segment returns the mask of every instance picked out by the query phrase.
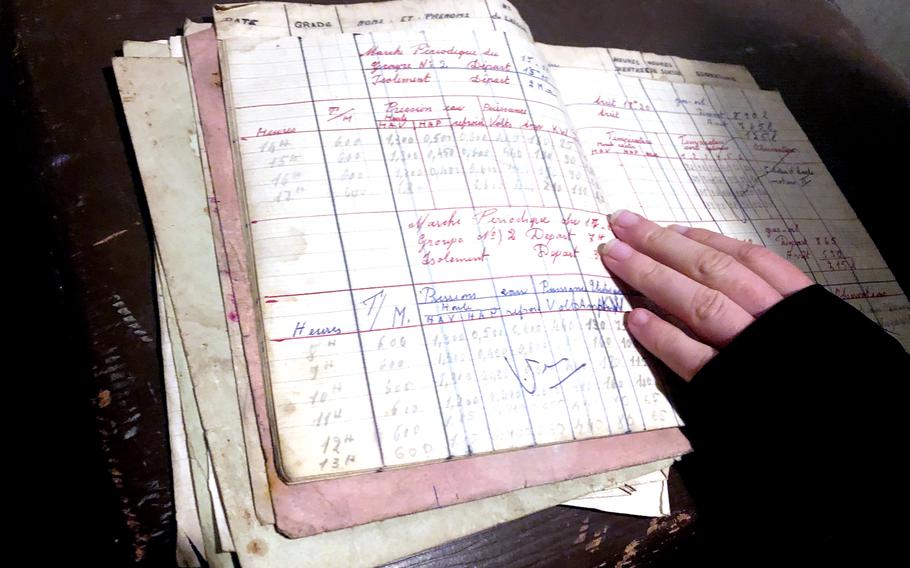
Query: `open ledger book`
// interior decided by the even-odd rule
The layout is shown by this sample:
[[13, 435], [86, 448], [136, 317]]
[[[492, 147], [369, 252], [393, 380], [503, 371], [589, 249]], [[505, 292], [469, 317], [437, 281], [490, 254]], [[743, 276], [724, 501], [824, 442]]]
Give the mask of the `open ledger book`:
[[604, 50], [535, 46], [516, 19], [490, 19], [491, 26], [410, 31], [289, 35], [302, 28], [331, 27], [331, 22], [294, 20], [287, 7], [277, 13], [288, 37], [225, 40], [222, 45], [223, 76], [241, 171], [265, 351], [269, 402], [279, 470], [287, 482], [679, 425], [678, 420], [624, 329], [622, 318], [630, 299], [603, 270], [595, 246], [610, 237], [605, 214], [624, 206], [655, 220], [701, 226], [772, 247], [823, 282], [863, 300], [872, 314], [888, 325], [896, 285], [847, 204], [777, 93], [753, 90], [742, 73], [679, 68], [674, 58], [653, 56], [646, 62], [628, 60], [644, 76], [716, 78], [715, 86], [619, 75]]
[[387, 561], [528, 512], [626, 481], [636, 465], [659, 464], [687, 450], [675, 415], [624, 328], [621, 313], [643, 299], [610, 280], [594, 251], [609, 236], [605, 215], [619, 207], [638, 211], [656, 220], [700, 226], [768, 245], [907, 342], [908, 303], [858, 221], [777, 93], [761, 91], [744, 68], [622, 50], [535, 45], [516, 10], [506, 3], [476, 0], [323, 6], [261, 3], [215, 8], [215, 31], [202, 28], [171, 44], [172, 61], [128, 58], [114, 63], [155, 227], [167, 300], [173, 302], [174, 344], [186, 351], [180, 402], [204, 429], [206, 452], [188, 445], [194, 465], [212, 455], [208, 483], [221, 491], [227, 523], [212, 550], [236, 550], [243, 565], [338, 561], [367, 565]]

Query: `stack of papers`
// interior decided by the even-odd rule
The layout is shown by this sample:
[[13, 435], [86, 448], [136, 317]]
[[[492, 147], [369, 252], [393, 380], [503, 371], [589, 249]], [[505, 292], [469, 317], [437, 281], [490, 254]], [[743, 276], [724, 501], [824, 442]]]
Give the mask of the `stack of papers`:
[[668, 515], [667, 467], [689, 449], [676, 415], [621, 323], [631, 303], [603, 270], [593, 250], [609, 237], [605, 213], [626, 206], [658, 220], [703, 226], [776, 247], [898, 333], [906, 333], [906, 299], [776, 93], [761, 91], [744, 68], [639, 52], [536, 44], [517, 11], [505, 1], [396, 1], [372, 4], [317, 6], [268, 2], [214, 7], [214, 25], [185, 22], [183, 36], [155, 42], [126, 41], [113, 65], [154, 226], [163, 356], [172, 447], [180, 565], [304, 566], [381, 564], [559, 503], [637, 515]]

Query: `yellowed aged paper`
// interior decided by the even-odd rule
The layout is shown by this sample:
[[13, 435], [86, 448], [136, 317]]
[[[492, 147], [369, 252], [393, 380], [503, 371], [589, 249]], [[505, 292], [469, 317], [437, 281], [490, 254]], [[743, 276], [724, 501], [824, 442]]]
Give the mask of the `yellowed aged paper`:
[[[226, 543], [228, 551], [232, 549], [230, 535], [225, 526], [220, 528], [213, 521], [213, 514], [221, 505], [219, 497], [209, 495], [208, 480], [211, 475], [211, 466], [207, 462], [207, 451], [198, 422], [198, 417], [183, 355], [182, 344], [172, 312], [171, 302], [164, 279], [160, 262], [156, 255], [156, 283], [161, 321], [162, 355], [167, 398], [169, 434], [172, 451], [177, 529], [177, 563], [181, 566], [200, 566], [194, 548], [207, 557], [214, 566], [228, 565], [230, 560], [219, 552], [222, 548], [219, 543]], [[123, 48], [124, 57], [152, 57], [169, 58], [174, 56], [169, 39], [152, 42], [124, 41]]]
[[164, 309], [162, 313], [162, 330], [166, 327], [171, 349], [170, 355], [173, 363], [179, 396], [179, 402], [182, 412], [182, 426], [185, 430], [185, 439], [188, 450], [188, 461], [191, 473], [195, 506], [194, 512], [198, 515], [202, 539], [200, 552], [209, 564], [215, 568], [228, 568], [233, 566], [230, 553], [222, 552], [219, 543], [218, 529], [215, 520], [215, 508], [224, 507], [218, 498], [213, 498], [208, 487], [208, 480], [211, 474], [207, 447], [196, 400], [191, 381], [171, 297], [168, 291], [163, 267], [160, 262], [160, 255], [156, 255], [156, 283], [162, 294]]
[[243, 445], [241, 421], [230, 359], [230, 344], [224, 321], [224, 308], [220, 300], [210, 223], [206, 214], [201, 170], [187, 129], [172, 126], [194, 124], [192, 109], [185, 103], [188, 89], [183, 65], [178, 59], [134, 60], [115, 59], [114, 66], [132, 134], [169, 285], [200, 412], [237, 553], [243, 566], [315, 566], [336, 565], [369, 566], [386, 562], [604, 487], [667, 465], [662, 462], [542, 487], [522, 490], [501, 496], [329, 533], [292, 542], [256, 522]]
[[[375, 32], [364, 36], [342, 34], [314, 39], [225, 40], [222, 61], [229, 112], [233, 115], [248, 212], [282, 475], [290, 481], [675, 426], [678, 420], [622, 326], [627, 299], [604, 271], [595, 250], [611, 209], [585, 169], [584, 157], [541, 58], [527, 41], [498, 32], [446, 33]], [[516, 68], [530, 79], [512, 80]]]
[[123, 42], [122, 49], [124, 57], [170, 57], [170, 49], [166, 40], [152, 42], [136, 41], [128, 40]]
[[[458, 11], [453, 13], [455, 2], [394, 2], [378, 4], [359, 4], [351, 6], [323, 6], [271, 3], [242, 5], [230, 9], [216, 10], [216, 23], [226, 29], [222, 32], [225, 36], [258, 34], [265, 36], [271, 35], [282, 18], [290, 18], [291, 30], [312, 31], [310, 28], [329, 33], [337, 33], [346, 27], [359, 28], [378, 25], [390, 28], [413, 26], [422, 21], [427, 24], [448, 25], [452, 19], [445, 16], [456, 16], [456, 20], [462, 21], [466, 15], [480, 14], [489, 20], [492, 16], [485, 2], [475, 2], [474, 12], [465, 12], [469, 3], [458, 3]], [[268, 498], [268, 488], [259, 454], [255, 428], [255, 418], [246, 386], [246, 370], [238, 367], [243, 364], [242, 347], [239, 342], [240, 332], [236, 322], [229, 320], [228, 327], [231, 334], [235, 366], [244, 420], [244, 435], [246, 440], [248, 457], [252, 460], [250, 466], [257, 512], [263, 522], [272, 522], [273, 516]], [[516, 25], [520, 21], [514, 20], [501, 20], [502, 25]], [[336, 18], [334, 24], [330, 21], [323, 22], [323, 16]], [[222, 250], [221, 244], [216, 244], [216, 250]], [[211, 189], [206, 175], [206, 187]], [[200, 138], [201, 150], [204, 156], [204, 149]], [[500, 10], [508, 7], [500, 6]]]
[[[174, 500], [178, 519], [178, 544], [187, 537], [180, 534], [180, 518], [184, 519], [182, 524], [186, 525], [190, 519], [196, 519], [196, 528], [190, 527], [187, 532], [188, 538], [198, 546], [203, 545], [198, 527], [200, 511], [196, 509], [195, 504], [179, 491], [190, 491], [192, 495], [197, 488], [213, 494], [205, 496], [206, 504], [201, 514], [207, 516], [206, 527], [214, 517], [214, 547], [208, 552], [233, 551], [232, 540], [225, 521], [220, 498], [215, 487], [210, 464], [201, 465], [196, 476], [202, 478], [201, 484], [194, 488], [184, 477], [183, 467], [188, 467], [185, 448], [187, 444], [180, 409], [173, 401], [169, 401], [168, 408], [178, 413], [173, 422], [174, 427], [171, 431], [171, 442], [177, 449], [173, 455], [175, 462], [175, 491], [179, 497]], [[162, 40], [154, 42], [143, 42], [129, 41], [123, 43], [125, 57], [157, 57], [168, 58], [181, 56], [182, 50], [174, 49], [175, 41], [173, 37], [169, 40]], [[182, 356], [182, 348], [179, 336], [168, 334], [168, 326], [177, 326], [173, 319], [165, 320], [166, 311], [163, 305], [159, 312], [162, 317], [162, 323], [167, 322], [167, 326], [162, 324], [162, 336], [167, 342], [162, 349], [166, 381], [175, 364], [173, 351], [180, 352], [180, 365], [185, 368], [185, 361]], [[163, 302], [166, 295], [168, 305], [170, 300], [160, 267], [156, 265], [156, 276]], [[178, 548], [178, 553], [184, 558], [193, 558], [182, 548]], [[194, 29], [207, 29], [212, 24], [197, 24]], [[205, 462], [208, 458], [204, 455], [191, 458]], [[176, 338], [177, 348], [172, 350], [171, 338]], [[197, 452], [201, 450], [202, 446], [197, 446]], [[204, 152], [204, 147], [196, 150]], [[187, 404], [195, 405], [195, 400]], [[180, 452], [181, 447], [185, 450]]]
[[538, 43], [536, 45], [542, 56], [551, 67], [586, 69], [611, 72], [626, 76], [681, 83], [736, 86], [742, 88], [759, 89], [758, 85], [745, 67], [739, 65], [715, 63], [630, 50], [596, 47], [577, 47], [553, 45]]
[[[230, 341], [234, 373], [242, 419], [244, 439], [249, 466], [248, 470], [258, 519], [264, 524], [274, 524], [274, 515], [259, 435], [243, 344], [242, 331], [235, 313], [233, 317], [229, 316], [225, 319]], [[228, 314], [234, 313], [235, 309], [229, 269], [218, 216], [210, 215], [217, 263], [219, 267], [218, 273], [221, 284], [222, 300]], [[194, 86], [190, 72], [192, 63], [186, 59], [187, 75], [196, 124], [196, 140], [199, 151], [205, 191], [209, 209], [219, 207], [213, 191], [210, 167], [196, 101]], [[195, 25], [194, 30], [201, 31], [211, 26]]]
[[[661, 224], [675, 223], [700, 227], [765, 246], [802, 269], [810, 278], [850, 303], [910, 347], [910, 303], [866, 231], [779, 93], [705, 81], [699, 84], [655, 80], [588, 68], [550, 67], [555, 82], [561, 86], [561, 97], [597, 184], [614, 207], [636, 211]], [[720, 68], [709, 67], [701, 73], [725, 74]]]
[[187, 567], [196, 567], [200, 565], [192, 549], [204, 547], [203, 532], [196, 503], [187, 442], [187, 437], [180, 397], [179, 387], [170, 334], [170, 326], [166, 316], [167, 311], [158, 263], [156, 258], [156, 275], [158, 310], [161, 320], [160, 330], [162, 362], [165, 388], [169, 437], [173, 477], [174, 501], [177, 534], [176, 561], [178, 566]]
[[[199, 157], [195, 150], [195, 124], [184, 63], [179, 59], [114, 59], [114, 65], [156, 232], [156, 236], [184, 347], [190, 375], [193, 384], [208, 445], [215, 455], [216, 474], [233, 533], [235, 529], [229, 518], [244, 511], [253, 512], [246, 467], [246, 457], [241, 445], [242, 435], [231, 358], [212, 242], [210, 221], [205, 213], [206, 201]], [[229, 420], [228, 424], [218, 424], [219, 418]], [[241, 523], [236, 532], [243, 534]]]

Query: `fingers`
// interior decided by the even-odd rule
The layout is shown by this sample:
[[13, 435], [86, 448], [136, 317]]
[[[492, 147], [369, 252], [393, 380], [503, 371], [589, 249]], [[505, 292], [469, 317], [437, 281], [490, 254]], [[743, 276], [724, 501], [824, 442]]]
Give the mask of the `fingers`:
[[637, 251], [622, 241], [615, 239], [599, 247], [602, 260], [607, 269], [672, 314], [679, 318], [702, 339], [713, 345], [721, 346], [727, 343], [753, 321], [753, 317], [721, 292], [706, 286], [672, 269]]
[[753, 316], [759, 315], [781, 300], [782, 296], [774, 287], [725, 252], [683, 236], [679, 233], [662, 227], [636, 214], [621, 209], [610, 216], [610, 226], [616, 236], [640, 252], [706, 286], [718, 290]]
[[627, 326], [632, 336], [646, 349], [661, 360], [680, 377], [689, 380], [712, 358], [717, 354], [716, 350], [689, 337], [679, 329], [647, 310], [636, 308], [630, 312], [626, 320]]
[[796, 267], [766, 248], [730, 238], [708, 230], [673, 225], [668, 228], [680, 234], [693, 241], [706, 245], [731, 256], [765, 281], [783, 296], [788, 296], [814, 283], [812, 280]]
[[702, 229], [673, 226], [665, 229], [638, 215], [625, 211], [618, 211], [609, 217], [610, 225], [617, 238], [599, 247], [601, 259], [608, 270], [686, 324], [702, 341], [688, 336], [680, 330], [647, 310], [635, 308], [627, 318], [627, 328], [640, 344], [663, 361], [680, 376], [690, 379], [724, 346], [764, 312], [788, 295], [812, 284], [811, 280], [793, 265], [766, 249]]

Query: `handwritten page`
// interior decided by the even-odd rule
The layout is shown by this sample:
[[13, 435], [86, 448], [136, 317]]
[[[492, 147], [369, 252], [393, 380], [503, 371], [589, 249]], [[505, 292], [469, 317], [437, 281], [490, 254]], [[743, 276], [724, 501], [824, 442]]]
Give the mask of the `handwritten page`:
[[[484, 0], [458, 2], [457, 11], [452, 1], [363, 3], [351, 6], [328, 6], [270, 3], [258, 3], [215, 7], [214, 17], [222, 37], [271, 37], [276, 35], [335, 34], [345, 29], [397, 29], [421, 24], [425, 27], [459, 25], [496, 27], [495, 18], [502, 25], [516, 25], [526, 34], [526, 28], [508, 3], [502, 3], [492, 10]], [[247, 308], [246, 262], [236, 252], [239, 247], [228, 245], [234, 252], [225, 255], [219, 234], [233, 230], [233, 223], [223, 217], [235, 199], [232, 173], [216, 172], [215, 176], [221, 176], [221, 183], [230, 182], [231, 189], [222, 193], [220, 199], [211, 195], [216, 249], [229, 318], [228, 326], [232, 339], [235, 366], [249, 362], [250, 383], [256, 384], [260, 370], [255, 326], [243, 321]], [[261, 432], [266, 447], [262, 448], [249, 436], [256, 424], [246, 393], [245, 371], [241, 369], [236, 372], [242, 415], [244, 419], [244, 432], [258, 517], [264, 522], [274, 522], [274, 513], [267, 499], [269, 490], [263, 475], [266, 469], [251, 462], [253, 458], [271, 450], [269, 430]], [[211, 70], [197, 81], [202, 88], [203, 103], [217, 99], [223, 117], [223, 97], [219, 80], [216, 90], [210, 93]], [[212, 137], [216, 143], [228, 142], [226, 124], [213, 124], [209, 121], [206, 138]], [[208, 59], [216, 57], [216, 52], [200, 48], [204, 41], [188, 37], [188, 41], [196, 41], [196, 57], [205, 59], [205, 67], [210, 67]], [[246, 345], [246, 356], [235, 346], [236, 338], [240, 335], [253, 345]], [[214, 167], [230, 169], [230, 154], [226, 159], [221, 155]], [[202, 140], [200, 140], [206, 171], [208, 165]], [[246, 325], [246, 333], [240, 334], [240, 325]], [[199, 61], [193, 61], [193, 75]], [[187, 37], [192, 32], [187, 23]], [[200, 97], [198, 90], [193, 96]]]
[[[246, 38], [271, 39], [290, 36], [305, 36], [309, 38], [346, 33], [386, 32], [402, 30], [435, 32], [437, 28], [450, 30], [460, 27], [470, 31], [487, 29], [513, 34], [522, 39], [532, 40], [531, 32], [513, 5], [505, 1], [477, 0], [392, 0], [344, 5], [320, 5], [274, 2], [260, 2], [215, 6], [213, 16], [219, 40]], [[747, 88], [759, 88], [745, 66], [691, 60], [679, 57], [612, 48], [582, 48], [535, 43], [538, 52], [549, 66], [606, 70], [624, 75], [698, 84], [736, 85]]]
[[222, 278], [222, 287], [230, 289], [230, 301], [224, 305], [230, 316], [235, 313], [243, 332], [248, 368], [277, 525], [284, 535], [296, 537], [481, 498], [513, 490], [653, 461], [690, 451], [687, 443], [677, 428], [637, 433], [619, 437], [577, 441], [562, 445], [532, 448], [512, 453], [433, 463], [418, 468], [392, 469], [365, 476], [327, 478], [308, 483], [288, 485], [279, 478], [274, 460], [272, 427], [268, 420], [267, 400], [259, 357], [259, 349], [256, 316], [248, 280], [235, 277], [247, 273], [246, 239], [234, 184], [231, 154], [227, 144], [226, 117], [220, 90], [220, 76], [206, 52], [214, 48], [214, 35], [206, 33], [187, 37], [188, 53], [204, 132], [206, 153], [212, 163], [212, 180], [217, 202], [208, 211], [218, 219], [214, 230], [222, 232], [230, 279]]
[[769, 247], [804, 270], [814, 280], [854, 305], [910, 347], [910, 305], [874, 244], [777, 92], [719, 86], [686, 84], [623, 76], [605, 71], [553, 67], [550, 71], [561, 88], [562, 98], [587, 159], [606, 200], [616, 207], [637, 211], [660, 223], [679, 223], [706, 228]]
[[[492, 11], [484, 0], [458, 3], [458, 12], [451, 1], [366, 3], [349, 6], [328, 6], [270, 3], [257, 3], [216, 7], [214, 17], [222, 37], [267, 37], [290, 34], [339, 33], [346, 27], [353, 29], [392, 29], [422, 24], [429, 27], [446, 25], [451, 28], [453, 22], [470, 26], [483, 25], [477, 18], [486, 19], [486, 26], [496, 28], [491, 19], [501, 20], [500, 25], [524, 26], [519, 17], [510, 16], [511, 6], [505, 2]], [[262, 523], [274, 522], [265, 470], [261, 465], [262, 450], [254, 434], [256, 422], [247, 388], [246, 371], [238, 367], [252, 358], [251, 374], [258, 370], [254, 325], [243, 335], [239, 326], [245, 310], [244, 295], [238, 289], [246, 275], [245, 263], [230, 265], [219, 240], [222, 232], [231, 230], [230, 223], [218, 218], [230, 195], [222, 195], [221, 201], [210, 195], [211, 206], [217, 214], [213, 215], [214, 231], [226, 307], [229, 311], [228, 328], [231, 334], [236, 376], [244, 425], [244, 432], [257, 513]], [[212, 127], [214, 131], [206, 134], [218, 143], [228, 140], [224, 125]], [[189, 42], [192, 34], [211, 26], [186, 22], [185, 31]], [[200, 145], [207, 184], [209, 188], [208, 163], [204, 142], [200, 137]], [[255, 343], [253, 347], [247, 346], [245, 357], [238, 342], [241, 335]], [[209, 58], [217, 55], [197, 48], [197, 57]], [[200, 82], [204, 89], [202, 97], [208, 97], [208, 77]], [[217, 86], [217, 100], [223, 100], [219, 82]], [[213, 167], [222, 168], [226, 165], [222, 163]], [[229, 158], [223, 162], [230, 168]], [[200, 92], [194, 92], [194, 97], [200, 97]], [[233, 189], [233, 176], [230, 180]]]
[[607, 237], [606, 215], [611, 209], [586, 164], [544, 62], [529, 43], [501, 33], [477, 32], [465, 36], [391, 34], [343, 35], [315, 40], [289, 37], [268, 42], [227, 40], [224, 51], [230, 86], [229, 107], [235, 116], [266, 340], [271, 391], [282, 472], [289, 481], [677, 425], [677, 419], [624, 330], [621, 312], [629, 309], [624, 297], [604, 273], [594, 248]]
[[[190, 455], [201, 520], [212, 522], [206, 482], [206, 443], [212, 449], [211, 456], [224, 509], [240, 562], [245, 566], [322, 566], [332, 562], [353, 566], [369, 566], [387, 562], [592, 491], [600, 490], [669, 464], [665, 460], [527, 489], [425, 512], [293, 541], [256, 521], [247, 467], [236, 386], [230, 378], [230, 342], [224, 323], [226, 313], [217, 292], [218, 277], [198, 155], [194, 152], [192, 107], [189, 103], [185, 66], [178, 59], [117, 59], [113, 63], [152, 216], [166, 287], [164, 293], [171, 338]], [[219, 554], [209, 543], [215, 529], [203, 527], [207, 559], [230, 562], [230, 556]], [[619, 448], [620, 455], [635, 455], [634, 448]]]
[[[580, 246], [575, 214], [587, 210], [599, 230], [605, 212], [622, 205], [668, 221], [689, 222], [773, 245], [838, 294], [856, 304], [907, 343], [907, 302], [870, 242], [776, 94], [742, 90], [751, 85], [729, 68], [611, 49], [573, 62], [572, 48], [536, 51], [515, 33], [435, 33], [432, 44], [425, 36], [384, 34], [319, 38], [292, 25], [315, 20], [285, 12], [283, 35], [303, 36], [266, 43], [253, 33], [225, 43], [227, 93], [244, 169], [248, 160], [274, 176], [244, 180], [263, 322], [277, 333], [266, 339], [267, 354], [317, 345], [270, 366], [270, 387], [277, 371], [301, 383], [269, 397], [274, 425], [281, 405], [290, 417], [310, 403], [314, 428], [273, 427], [278, 444], [298, 444], [315, 430], [325, 447], [299, 447], [297, 455], [323, 463], [318, 472], [299, 472], [294, 481], [441, 459], [420, 453], [421, 444], [445, 439], [452, 457], [559, 441], [559, 424], [574, 430], [574, 411], [590, 412], [593, 387], [615, 386], [622, 411], [631, 401], [660, 418], [662, 400], [641, 399], [653, 381], [630, 346], [611, 303], [583, 303], [616, 292], [609, 280], [594, 281]], [[212, 236], [199, 217], [197, 173], [170, 180], [171, 172], [187, 172], [185, 129], [161, 129], [182, 108], [179, 98], [140, 118], [147, 93], [133, 91], [152, 75], [165, 93], [182, 94], [181, 66], [162, 63], [115, 64], [129, 121], [142, 140], [137, 148], [157, 231], [169, 232], [163, 246], [194, 377], [229, 523], [244, 565], [321, 564], [358, 542], [347, 563], [375, 564], [631, 477], [629, 469], [449, 507], [321, 535], [293, 542], [256, 523], [246, 452], [237, 440], [248, 437], [237, 384], [219, 379], [237, 353], [223, 324], [227, 312], [198, 293], [211, 288]], [[375, 444], [345, 435], [349, 414], [334, 415], [347, 401], [333, 385], [363, 383], [352, 391], [356, 409], [366, 391]], [[578, 259], [575, 270], [529, 272], [527, 254], [540, 241], [565, 255], [534, 257], [544, 265]], [[607, 380], [583, 377], [595, 357], [575, 359], [592, 344], [606, 353]], [[549, 224], [563, 224], [567, 243], [535, 238], [547, 209]], [[428, 52], [395, 54], [396, 38], [409, 38]], [[479, 244], [479, 260], [449, 261], [470, 244]], [[235, 108], [234, 75], [242, 78], [247, 109]], [[595, 321], [586, 332], [565, 335], [579, 317]], [[383, 448], [408, 450], [400, 462], [383, 460]], [[567, 416], [548, 422], [539, 416], [563, 404]], [[480, 230], [484, 221], [497, 226], [504, 245]], [[362, 30], [386, 30], [392, 22], [363, 20]], [[571, 299], [549, 315], [541, 307], [564, 295]], [[353, 351], [328, 343], [345, 336], [358, 342]], [[503, 429], [520, 417], [519, 396], [528, 427]], [[257, 24], [225, 20], [221, 24], [248, 31]], [[379, 335], [405, 339], [394, 346], [378, 342]], [[299, 61], [280, 51], [295, 41]], [[729, 129], [726, 144], [716, 142], [720, 125]], [[329, 236], [338, 239], [338, 249], [322, 247]], [[737, 86], [731, 90], [683, 83], [693, 83]], [[669, 150], [675, 136], [677, 157], [653, 149]], [[533, 439], [539, 426], [553, 438]], [[279, 145], [247, 152], [266, 140]], [[477, 444], [486, 428], [491, 447]], [[301, 274], [302, 291], [287, 284]], [[554, 140], [571, 139], [575, 148], [564, 148]], [[551, 283], [543, 292], [535, 287], [542, 277]], [[362, 464], [378, 450], [380, 463]], [[315, 219], [332, 217], [336, 230]], [[487, 408], [505, 411], [491, 420]], [[820, 222], [827, 234], [811, 231]], [[578, 277], [583, 284], [559, 284]]]

